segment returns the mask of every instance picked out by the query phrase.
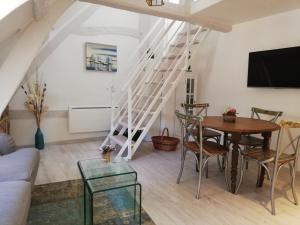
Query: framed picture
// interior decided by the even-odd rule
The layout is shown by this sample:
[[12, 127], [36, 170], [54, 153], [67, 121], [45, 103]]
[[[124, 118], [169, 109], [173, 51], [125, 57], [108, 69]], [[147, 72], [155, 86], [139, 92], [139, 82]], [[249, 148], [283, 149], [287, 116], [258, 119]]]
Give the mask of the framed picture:
[[111, 45], [92, 43], [86, 43], [86, 69], [89, 70], [96, 71], [113, 72], [117, 72], [117, 46]]

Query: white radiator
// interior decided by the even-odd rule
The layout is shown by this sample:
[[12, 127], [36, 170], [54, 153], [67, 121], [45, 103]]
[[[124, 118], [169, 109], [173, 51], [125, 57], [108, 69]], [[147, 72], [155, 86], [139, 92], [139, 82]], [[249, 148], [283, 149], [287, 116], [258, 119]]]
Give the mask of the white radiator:
[[111, 113], [111, 107], [109, 106], [82, 106], [78, 107], [70, 106], [69, 109], [69, 132], [72, 133], [96, 132], [103, 131], [109, 131], [110, 129]]

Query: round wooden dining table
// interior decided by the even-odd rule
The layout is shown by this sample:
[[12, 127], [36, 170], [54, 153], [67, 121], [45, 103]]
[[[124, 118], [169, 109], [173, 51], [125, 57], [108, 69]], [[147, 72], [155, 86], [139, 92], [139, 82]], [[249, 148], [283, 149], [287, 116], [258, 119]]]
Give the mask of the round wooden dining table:
[[[241, 135], [254, 134], [261, 134], [263, 138], [263, 149], [268, 150], [270, 146], [270, 139], [273, 131], [279, 130], [280, 126], [273, 122], [257, 119], [237, 117], [235, 123], [228, 122], [224, 122], [222, 116], [205, 116], [202, 125], [203, 127], [218, 130], [224, 132], [224, 147], [227, 147], [228, 134], [232, 134], [230, 139], [233, 145], [232, 147], [233, 151], [232, 150], [231, 173], [231, 192], [235, 194], [238, 173], [237, 168], [239, 157], [238, 144], [241, 139]], [[265, 171], [262, 167], [261, 175], [259, 179], [258, 185], [260, 188], [263, 184]]]

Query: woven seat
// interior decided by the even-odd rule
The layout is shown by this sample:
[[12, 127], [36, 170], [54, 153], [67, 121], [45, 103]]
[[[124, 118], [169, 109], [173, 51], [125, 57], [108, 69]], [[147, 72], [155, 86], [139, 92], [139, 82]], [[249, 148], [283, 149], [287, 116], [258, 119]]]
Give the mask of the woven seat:
[[[257, 161], [262, 162], [273, 162], [275, 159], [276, 155], [276, 151], [271, 149], [267, 150], [263, 150], [262, 148], [255, 148], [255, 149], [244, 151], [242, 153], [243, 156], [248, 157]], [[296, 158], [295, 154], [290, 154], [282, 153], [279, 158], [278, 161], [279, 164], [287, 163], [287, 162], [295, 160]]]
[[[203, 141], [202, 146], [204, 152], [210, 156], [223, 155], [227, 153], [227, 150], [221, 145], [215, 142], [207, 141]], [[199, 147], [195, 141], [185, 142], [185, 147], [192, 151], [197, 153], [198, 152], [200, 151]]]
[[[251, 110], [251, 118], [263, 119], [260, 117], [263, 116], [268, 116], [269, 118], [268, 120], [272, 122], [277, 122], [275, 121], [279, 118], [278, 117], [282, 116], [283, 112], [279, 111], [273, 111], [252, 107]], [[247, 148], [254, 147], [263, 146], [263, 139], [248, 135], [243, 135], [241, 138], [240, 142], [239, 140], [239, 145], [241, 145], [245, 147], [245, 150], [250, 150]]]

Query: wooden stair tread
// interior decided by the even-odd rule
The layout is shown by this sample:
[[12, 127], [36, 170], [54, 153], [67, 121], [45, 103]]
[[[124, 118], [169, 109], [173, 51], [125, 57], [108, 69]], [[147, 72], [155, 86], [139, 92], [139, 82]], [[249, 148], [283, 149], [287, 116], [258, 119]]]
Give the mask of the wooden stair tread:
[[[178, 43], [172, 44], [171, 47], [174, 47], [181, 48], [185, 46], [186, 42], [180, 42]], [[196, 41], [192, 44], [195, 45], [196, 45], [200, 43], [199, 41]]]

